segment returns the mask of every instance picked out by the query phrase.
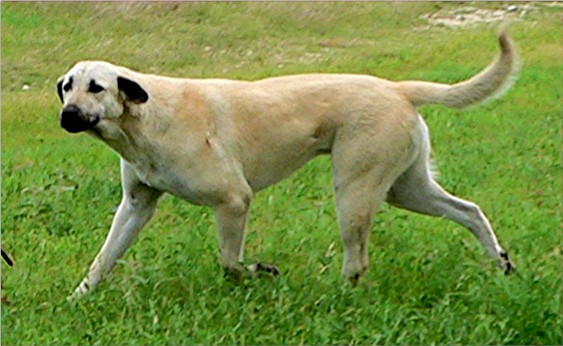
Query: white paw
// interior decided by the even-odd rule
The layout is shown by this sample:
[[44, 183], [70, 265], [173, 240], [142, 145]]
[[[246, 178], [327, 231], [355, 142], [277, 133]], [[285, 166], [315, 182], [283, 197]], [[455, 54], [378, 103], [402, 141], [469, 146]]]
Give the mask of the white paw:
[[78, 286], [71, 295], [67, 296], [67, 301], [71, 301], [80, 299], [91, 291], [93, 287], [90, 286], [87, 279], [84, 279]]
[[281, 274], [279, 270], [276, 266], [272, 264], [259, 263], [255, 263], [247, 266], [246, 268], [250, 273], [252, 277], [254, 277], [260, 273], [262, 273], [269, 274], [273, 276], [277, 276]]

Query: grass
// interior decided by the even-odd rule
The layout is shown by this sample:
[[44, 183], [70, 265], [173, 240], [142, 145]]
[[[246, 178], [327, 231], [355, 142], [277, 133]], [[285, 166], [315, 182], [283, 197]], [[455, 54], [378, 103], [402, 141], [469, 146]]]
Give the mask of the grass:
[[[559, 7], [541, 6], [510, 26], [524, 65], [517, 83], [502, 99], [460, 112], [436, 106], [421, 109], [430, 127], [442, 184], [455, 194], [476, 201], [489, 216], [502, 244], [509, 250], [519, 272], [507, 278], [496, 270], [470, 233], [453, 223], [384, 207], [375, 219], [371, 241], [371, 267], [358, 288], [348, 287], [340, 277], [342, 249], [333, 206], [329, 157], [313, 160], [287, 180], [258, 194], [253, 202], [246, 243], [246, 261], [276, 262], [283, 274], [277, 279], [248, 281], [238, 285], [224, 281], [217, 260], [217, 244], [213, 218], [210, 209], [191, 206], [169, 196], [162, 200], [157, 214], [111, 274], [93, 294], [74, 304], [64, 300], [78, 283], [103, 242], [120, 196], [118, 157], [104, 145], [84, 135], [69, 135], [57, 126], [59, 105], [54, 81], [79, 59], [104, 59], [144, 71], [179, 76], [253, 79], [292, 73], [317, 72], [368, 73], [391, 79], [426, 79], [447, 82], [459, 81], [481, 70], [497, 51], [493, 26], [481, 25], [455, 30], [443, 27], [429, 28], [420, 15], [461, 5], [455, 3], [382, 3], [2, 3], [2, 246], [15, 257], [15, 267], [2, 266], [2, 343], [6, 345], [73, 344], [113, 345], [140, 344], [554, 344], [562, 343], [561, 290], [562, 237], [561, 228], [562, 66], [560, 25], [563, 14]], [[500, 4], [477, 4], [493, 8]]]

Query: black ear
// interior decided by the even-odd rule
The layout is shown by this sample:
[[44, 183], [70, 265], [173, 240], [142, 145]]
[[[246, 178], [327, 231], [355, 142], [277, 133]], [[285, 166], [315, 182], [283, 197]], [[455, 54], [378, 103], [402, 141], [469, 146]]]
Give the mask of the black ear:
[[123, 92], [126, 96], [128, 100], [134, 103], [139, 104], [143, 103], [147, 101], [149, 97], [148, 93], [138, 84], [135, 82], [126, 78], [118, 77], [117, 80], [119, 90]]
[[64, 77], [62, 77], [58, 79], [57, 84], [57, 89], [58, 95], [62, 103], [64, 103], [63, 94], [62, 84], [63, 84]]

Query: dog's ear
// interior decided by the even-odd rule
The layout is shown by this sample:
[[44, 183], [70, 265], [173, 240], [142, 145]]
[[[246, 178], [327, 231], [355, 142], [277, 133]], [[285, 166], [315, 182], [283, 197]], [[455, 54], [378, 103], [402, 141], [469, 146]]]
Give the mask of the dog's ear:
[[62, 83], [63, 85], [64, 76], [61, 76], [57, 81], [57, 89], [58, 95], [62, 103], [64, 103], [63, 94]]
[[148, 93], [137, 83], [133, 81], [123, 77], [118, 77], [117, 80], [119, 90], [123, 92], [126, 96], [128, 101], [130, 101], [134, 103], [139, 104], [143, 103], [147, 101], [149, 97]]

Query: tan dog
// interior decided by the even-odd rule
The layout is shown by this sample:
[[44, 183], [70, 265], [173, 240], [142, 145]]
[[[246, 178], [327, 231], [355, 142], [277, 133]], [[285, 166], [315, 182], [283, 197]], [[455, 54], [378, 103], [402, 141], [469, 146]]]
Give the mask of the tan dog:
[[121, 156], [123, 197], [104, 245], [92, 264], [88, 274], [74, 292], [75, 296], [83, 295], [96, 286], [103, 275], [107, 274], [154, 213], [160, 194], [167, 192], [193, 204], [212, 206], [215, 212], [219, 234], [220, 262], [226, 272], [237, 275], [263, 270], [277, 272], [276, 267], [260, 264], [243, 267], [243, 244], [245, 224], [250, 202], [254, 193], [285, 178], [318, 154], [331, 154], [336, 208], [344, 246], [343, 275], [355, 284], [368, 266], [368, 239], [373, 214], [384, 200], [395, 206], [424, 214], [445, 217], [467, 227], [506, 273], [514, 269], [506, 253], [499, 244], [488, 221], [477, 205], [448, 194], [433, 180], [429, 162], [430, 144], [427, 126], [415, 108], [420, 105], [433, 102], [459, 108], [480, 102], [504, 90], [516, 70], [515, 53], [507, 34], [499, 34], [500, 56], [483, 71], [469, 80], [453, 85], [414, 81], [394, 82], [370, 76], [338, 74], [314, 74], [277, 77], [258, 81], [206, 80], [181, 79], [143, 74], [104, 62], [87, 61], [78, 63], [58, 81], [58, 93], [64, 105], [60, 114], [61, 126], [70, 132], [86, 132], [104, 141]]

